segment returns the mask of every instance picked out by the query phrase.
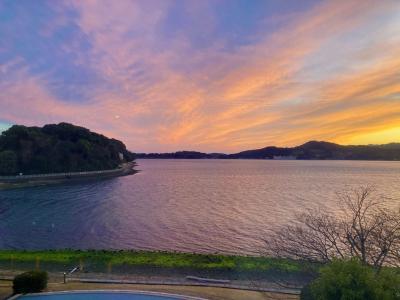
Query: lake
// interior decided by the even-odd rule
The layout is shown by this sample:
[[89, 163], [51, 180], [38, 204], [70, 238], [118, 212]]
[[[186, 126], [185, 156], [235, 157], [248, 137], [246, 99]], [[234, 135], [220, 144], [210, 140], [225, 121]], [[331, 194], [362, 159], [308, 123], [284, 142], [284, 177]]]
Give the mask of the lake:
[[137, 160], [139, 173], [135, 175], [105, 180], [59, 185], [0, 191], [0, 248], [15, 249], [84, 248], [107, 249], [176, 250], [193, 252], [259, 254], [271, 229], [290, 221], [296, 212], [323, 204], [328, 210], [335, 210], [336, 192], [361, 185], [372, 184], [384, 195], [392, 198], [388, 204], [394, 206], [400, 204], [400, 162], [337, 161], [209, 160]]

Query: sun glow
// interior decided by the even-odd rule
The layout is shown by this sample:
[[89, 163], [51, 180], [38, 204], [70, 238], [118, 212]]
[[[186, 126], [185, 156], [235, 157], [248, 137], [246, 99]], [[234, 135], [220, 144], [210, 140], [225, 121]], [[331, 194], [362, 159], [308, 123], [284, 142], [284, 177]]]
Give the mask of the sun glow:
[[[41, 21], [37, 21], [29, 8], [21, 9], [18, 0], [0, 4], [0, 122], [41, 126], [47, 123], [71, 122], [124, 141], [131, 150], [139, 152], [162, 152], [189, 149], [211, 152], [233, 152], [270, 145], [289, 146], [301, 144], [309, 140], [321, 140], [346, 143], [379, 143], [400, 141], [399, 129], [400, 20], [400, 2], [391, 0], [305, 1], [295, 5], [284, 5], [285, 1], [254, 1], [250, 4], [238, 1], [185, 1], [178, 5], [172, 5], [173, 1], [119, 1], [118, 5], [110, 6], [108, 1], [83, 1], [69, 0], [50, 4], [33, 1], [26, 5], [40, 11]], [[227, 13], [221, 14], [221, 3]], [[29, 46], [24, 47], [24, 41], [29, 41]]]
[[396, 142], [399, 143], [400, 141], [400, 126], [393, 128], [389, 128], [373, 132], [359, 135], [352, 137], [345, 141], [343, 141], [347, 144], [383, 144]]

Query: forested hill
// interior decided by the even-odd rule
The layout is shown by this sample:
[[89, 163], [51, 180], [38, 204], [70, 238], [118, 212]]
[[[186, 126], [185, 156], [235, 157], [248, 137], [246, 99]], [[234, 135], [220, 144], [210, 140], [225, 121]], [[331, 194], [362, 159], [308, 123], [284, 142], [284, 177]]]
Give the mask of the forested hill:
[[148, 154], [138, 153], [136, 158], [172, 158], [176, 159], [193, 158], [201, 159], [208, 158], [231, 159], [318, 159], [325, 160], [329, 159], [334, 160], [400, 160], [400, 143], [394, 143], [382, 145], [361, 145], [355, 146], [351, 145], [345, 146], [327, 142], [311, 141], [296, 147], [289, 147], [285, 148], [272, 146], [254, 150], [250, 150], [232, 154], [210, 153], [212, 154], [190, 151], [184, 151], [172, 153], [150, 153]]
[[88, 171], [113, 169], [124, 162], [132, 161], [134, 158], [134, 154], [128, 151], [123, 143], [119, 140], [111, 139], [99, 134], [92, 132], [85, 128], [66, 123], [46, 125], [42, 128], [38, 127], [28, 127], [19, 125], [15, 125], [0, 134], [0, 175], [31, 174], [54, 173], [65, 172]]

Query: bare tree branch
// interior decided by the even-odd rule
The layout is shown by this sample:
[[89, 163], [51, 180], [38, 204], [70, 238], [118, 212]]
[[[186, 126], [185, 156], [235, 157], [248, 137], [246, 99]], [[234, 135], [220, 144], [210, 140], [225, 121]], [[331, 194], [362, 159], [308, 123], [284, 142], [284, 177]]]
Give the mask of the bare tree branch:
[[280, 257], [298, 259], [313, 262], [328, 262], [335, 258], [345, 258], [356, 257], [366, 264], [372, 265], [378, 270], [384, 265], [396, 266], [400, 265], [400, 210], [394, 211], [387, 208], [386, 203], [386, 198], [378, 194], [374, 188], [368, 186], [337, 193], [340, 214], [333, 214], [319, 209], [306, 211], [296, 216], [293, 222], [273, 232], [272, 237], [266, 241], [267, 247], [270, 254]]

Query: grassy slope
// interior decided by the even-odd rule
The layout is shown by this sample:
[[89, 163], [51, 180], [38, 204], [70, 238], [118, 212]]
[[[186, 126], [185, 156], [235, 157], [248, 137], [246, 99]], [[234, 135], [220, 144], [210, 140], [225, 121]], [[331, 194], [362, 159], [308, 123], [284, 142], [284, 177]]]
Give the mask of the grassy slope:
[[139, 251], [141, 252], [125, 251], [98, 251], [90, 250], [86, 251], [72, 250], [54, 250], [34, 251], [0, 250], [0, 261], [3, 268], [7, 265], [13, 264], [34, 262], [59, 264], [65, 266], [82, 264], [122, 266], [129, 267], [145, 267], [171, 269], [188, 269], [245, 272], [279, 271], [292, 273], [302, 272], [304, 265], [299, 262], [281, 259], [265, 257], [234, 256], [222, 255], [191, 254], [187, 253], [155, 252]]

